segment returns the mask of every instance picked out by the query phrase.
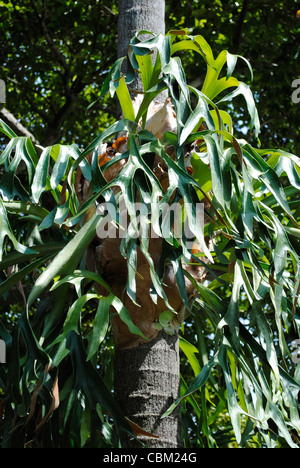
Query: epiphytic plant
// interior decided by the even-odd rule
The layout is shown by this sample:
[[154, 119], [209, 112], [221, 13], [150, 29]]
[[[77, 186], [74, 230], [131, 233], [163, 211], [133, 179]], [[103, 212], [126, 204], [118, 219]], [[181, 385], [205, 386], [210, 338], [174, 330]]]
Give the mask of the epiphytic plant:
[[[156, 326], [174, 332], [170, 325], [179, 312], [170, 304], [162, 284], [163, 267], [168, 260], [174, 272], [174, 285], [193, 323], [205, 325], [210, 332], [206, 340], [205, 328], [198, 330], [198, 343], [188, 343], [181, 334], [180, 344], [196, 377], [189, 383], [182, 381], [183, 394], [165, 414], [169, 414], [180, 402], [190, 402], [198, 422], [194, 444], [200, 446], [223, 445], [216, 429], [217, 420], [228, 409], [236, 442], [244, 447], [249, 442], [272, 447], [282, 443], [294, 448], [299, 445], [299, 368], [292, 358], [290, 343], [299, 336], [299, 207], [300, 169], [299, 158], [282, 150], [256, 148], [236, 136], [231, 116], [222, 106], [238, 95], [243, 95], [250, 114], [250, 125], [258, 137], [259, 127], [258, 114], [250, 88], [232, 76], [239, 57], [223, 50], [216, 59], [202, 36], [188, 36], [186, 31], [173, 31], [144, 41], [134, 36], [129, 48], [127, 73], [122, 73], [122, 58], [115, 63], [101, 91], [116, 93], [124, 116], [103, 132], [82, 152], [74, 145], [58, 145], [36, 149], [29, 138], [18, 137], [1, 121], [1, 130], [10, 140], [0, 157], [1, 170], [0, 199], [1, 295], [3, 299], [0, 335], [7, 345], [7, 365], [0, 366], [0, 438], [2, 446], [112, 446], [118, 444], [111, 420], [119, 432], [130, 432], [132, 428], [113, 399], [106, 376], [98, 367], [99, 361], [105, 370], [105, 353], [101, 351], [106, 343], [110, 308], [133, 336], [144, 338], [144, 333], [132, 317], [129, 309], [104, 277], [88, 268], [86, 251], [93, 245], [102, 215], [95, 207], [103, 202], [116, 206], [114, 222], [119, 226], [118, 204], [121, 197], [126, 205], [131, 222], [120, 244], [120, 252], [126, 264], [125, 295], [134, 304], [138, 299], [137, 251], [144, 258], [150, 273], [149, 301], [164, 301], [163, 315], [156, 317]], [[131, 236], [144, 220], [130, 208], [138, 201], [151, 206], [156, 232], [166, 233], [159, 204], [181, 202], [183, 219], [187, 219], [198, 249], [187, 247], [185, 236], [176, 239], [171, 222], [167, 235], [161, 236], [159, 261], [155, 269], [147, 237]], [[206, 68], [206, 75], [201, 90], [189, 85], [179, 57], [186, 52], [194, 54], [195, 64]], [[170, 100], [164, 106], [174, 125], [166, 126], [157, 139], [149, 124], [149, 109], [160, 130], [167, 121], [153, 112], [155, 99], [166, 89]], [[129, 90], [134, 73], [140, 73], [143, 87], [141, 98], [132, 103]], [[153, 168], [156, 156], [163, 162], [169, 183], [163, 188]], [[192, 263], [206, 271], [206, 280], [198, 281], [184, 266]], [[205, 208], [205, 225], [200, 227], [193, 205], [203, 201]], [[112, 143], [122, 132], [127, 144], [118, 152]], [[194, 285], [192, 298], [186, 291], [186, 278]], [[99, 165], [99, 155], [108, 157]], [[154, 64], [151, 58], [155, 50], [157, 54]], [[9, 311], [14, 302], [17, 312]]]

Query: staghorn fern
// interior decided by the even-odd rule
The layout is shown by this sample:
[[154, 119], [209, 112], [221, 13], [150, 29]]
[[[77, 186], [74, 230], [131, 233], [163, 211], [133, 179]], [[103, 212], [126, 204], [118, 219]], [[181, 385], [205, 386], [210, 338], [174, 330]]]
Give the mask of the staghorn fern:
[[[108, 91], [119, 99], [124, 117], [102, 133], [81, 153], [75, 145], [58, 145], [36, 149], [29, 138], [18, 137], [1, 121], [1, 130], [10, 140], [0, 157], [3, 173], [0, 185], [1, 230], [0, 235], [2, 281], [0, 287], [4, 308], [10, 306], [6, 299], [13, 294], [18, 303], [16, 288], [22, 288], [27, 304], [20, 307], [19, 321], [12, 327], [3, 315], [0, 324], [0, 337], [6, 341], [8, 367], [0, 366], [1, 413], [0, 436], [2, 446], [40, 445], [41, 440], [35, 430], [38, 423], [45, 445], [83, 446], [89, 438], [93, 446], [111, 446], [117, 443], [107, 411], [120, 432], [131, 430], [97, 368], [98, 349], [108, 337], [110, 306], [133, 335], [143, 336], [141, 330], [133, 323], [128, 310], [100, 275], [88, 270], [85, 252], [93, 244], [102, 215], [94, 209], [100, 199], [117, 207], [122, 194], [133, 224], [139, 223], [130, 208], [136, 200], [153, 201], [158, 212], [152, 214], [161, 229], [160, 204], [180, 199], [199, 248], [197, 254], [170, 230], [164, 241], [164, 259], [169, 258], [176, 273], [176, 283], [182, 299], [186, 303], [185, 276], [191, 281], [196, 291], [192, 303], [184, 304], [191, 310], [190, 323], [206, 320], [214, 336], [214, 343], [199, 341], [200, 351], [181, 337], [181, 349], [187, 355], [195, 376], [190, 383], [182, 382], [183, 395], [166, 413], [185, 400], [191, 403], [196, 415], [198, 445], [217, 446], [216, 420], [228, 408], [236, 442], [241, 446], [253, 442], [261, 446], [299, 446], [299, 365], [291, 343], [299, 338], [299, 207], [300, 167], [299, 158], [282, 150], [257, 148], [234, 136], [234, 122], [222, 105], [242, 93], [250, 115], [250, 124], [257, 138], [259, 131], [259, 118], [250, 88], [232, 76], [238, 57], [224, 51], [215, 59], [208, 43], [200, 36], [190, 36], [183, 30], [141, 41], [138, 34], [131, 40], [127, 75], [121, 73], [122, 58], [113, 66], [102, 89], [102, 95]], [[147, 113], [157, 96], [164, 90], [168, 91], [176, 117], [176, 126], [157, 138], [147, 130]], [[196, 63], [206, 66], [206, 76], [201, 90], [189, 86], [179, 56], [187, 51], [194, 53]], [[128, 234], [122, 246], [124, 258], [128, 259], [130, 271], [127, 281], [127, 291], [132, 300], [136, 298], [135, 256], [137, 245]], [[119, 137], [121, 131], [128, 139], [128, 145], [124, 151], [101, 167], [97, 162], [104, 145]], [[138, 246], [150, 267], [152, 284], [149, 294], [154, 304], [160, 296], [167, 301], [161, 283], [161, 272], [154, 268], [146, 243]], [[165, 192], [145, 158], [157, 154], [167, 166], [169, 183]], [[183, 268], [183, 262], [193, 260], [206, 270], [210, 281], [198, 282]], [[131, 103], [130, 84], [136, 71], [140, 73], [144, 89], [138, 105]], [[197, 202], [205, 202], [206, 224], [201, 230], [192, 207]], [[76, 175], [81, 173], [89, 188], [88, 195], [83, 201], [79, 196]], [[125, 163], [113, 179], [107, 180], [106, 175], [121, 159]], [[91, 328], [83, 324], [84, 310], [95, 310]], [[48, 417], [39, 421], [32, 417], [39, 411]], [[209, 395], [203, 389], [214, 391], [214, 411]], [[100, 284], [105, 294], [95, 292], [94, 283]], [[154, 49], [158, 52], [154, 65], [151, 56]], [[222, 373], [223, 380], [216, 384], [217, 373]], [[100, 441], [95, 435], [98, 429], [102, 434]], [[172, 147], [172, 158], [165, 149]], [[196, 397], [199, 393], [201, 397], [201, 408]], [[226, 67], [226, 77], [219, 76]], [[208, 248], [207, 238], [214, 241]], [[61, 410], [62, 420], [55, 416]], [[57, 375], [60, 392], [57, 396]]]

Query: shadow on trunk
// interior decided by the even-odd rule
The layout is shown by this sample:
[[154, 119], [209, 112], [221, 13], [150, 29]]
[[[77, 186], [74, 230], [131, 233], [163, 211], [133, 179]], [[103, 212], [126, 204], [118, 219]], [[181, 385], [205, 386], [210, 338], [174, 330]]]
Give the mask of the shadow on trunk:
[[[142, 435], [137, 438], [148, 448], [178, 448], [182, 446], [181, 410], [179, 405], [171, 415], [163, 419], [161, 417], [174, 401], [179, 397], [180, 391], [179, 356], [179, 342], [177, 334], [168, 335], [162, 330], [155, 339], [149, 342], [140, 344], [137, 348], [116, 350], [115, 359], [115, 399], [126, 416], [145, 431], [149, 432], [157, 437], [147, 437]], [[137, 440], [128, 437], [123, 440], [123, 446], [129, 448], [143, 447]]]

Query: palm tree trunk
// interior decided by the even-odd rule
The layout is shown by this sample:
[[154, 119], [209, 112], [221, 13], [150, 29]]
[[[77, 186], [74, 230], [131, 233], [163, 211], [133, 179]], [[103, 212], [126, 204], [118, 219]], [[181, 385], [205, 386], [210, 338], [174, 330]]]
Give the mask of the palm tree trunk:
[[[179, 367], [179, 357], [178, 334], [171, 336], [162, 331], [150, 341], [131, 348], [123, 349], [117, 348], [115, 353], [114, 372], [114, 386], [115, 398], [126, 416], [145, 431], [154, 434], [156, 438], [140, 435], [139, 438], [146, 446], [151, 448], [180, 447], [182, 443], [181, 418], [180, 407], [167, 418], [161, 419], [162, 415], [179, 395], [180, 384]], [[118, 57], [126, 56], [130, 40], [138, 31], [145, 30], [150, 31], [155, 34], [165, 33], [165, 0], [119, 0], [118, 39]], [[123, 447], [142, 447], [136, 439], [128, 438], [123, 441]], [[138, 78], [130, 85], [133, 90], [142, 90], [142, 85]], [[164, 101], [166, 96], [161, 97]]]
[[118, 32], [118, 56], [121, 57], [126, 56], [129, 43], [132, 38], [139, 31], [146, 30], [156, 34], [160, 33], [165, 34], [165, 0], [119, 0]]
[[[180, 387], [178, 334], [171, 336], [162, 331], [154, 340], [141, 344], [135, 348], [120, 350], [116, 350], [115, 357], [115, 396], [116, 400], [126, 416], [144, 430], [158, 437], [156, 438], [140, 435], [139, 440], [148, 448], [177, 448], [182, 446], [181, 411], [179, 406], [170, 416], [163, 419], [160, 418], [173, 402], [178, 398]], [[123, 440], [123, 445], [128, 448], [142, 447], [140, 443], [135, 439], [129, 437]]]
[[[149, 31], [154, 34], [165, 33], [165, 0], [119, 0], [118, 33], [118, 57], [122, 57], [126, 56], [129, 43], [136, 33], [143, 30]], [[142, 90], [142, 85], [139, 75], [136, 75], [136, 77], [130, 88], [134, 90]], [[162, 96], [157, 99], [162, 101], [166, 99], [166, 94], [162, 92]], [[152, 35], [141, 35], [142, 39], [150, 38]], [[133, 91], [131, 94], [132, 98], [136, 96]], [[153, 60], [156, 58], [153, 55]]]

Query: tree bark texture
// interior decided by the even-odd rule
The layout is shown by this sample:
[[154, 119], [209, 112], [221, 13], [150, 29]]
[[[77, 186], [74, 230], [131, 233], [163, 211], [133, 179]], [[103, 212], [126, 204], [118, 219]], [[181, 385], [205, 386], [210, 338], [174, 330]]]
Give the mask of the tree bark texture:
[[[116, 346], [114, 368], [114, 388], [116, 400], [126, 416], [145, 431], [154, 434], [156, 438], [139, 435], [139, 438], [145, 446], [153, 448], [178, 447], [182, 446], [181, 412], [179, 407], [167, 418], [161, 419], [162, 415], [179, 396], [180, 386], [178, 334], [171, 336], [162, 331], [150, 340], [131, 347], [125, 347]], [[123, 57], [127, 55], [128, 47], [130, 41], [138, 31], [146, 30], [156, 34], [165, 32], [165, 0], [119, 0], [118, 35], [118, 57]], [[133, 90], [142, 91], [142, 84], [138, 74], [136, 80], [129, 85], [132, 98], [137, 97]], [[123, 447], [142, 447], [136, 439], [127, 437], [123, 442]], [[164, 92], [159, 101], [165, 101], [166, 97]], [[144, 34], [141, 39], [153, 37]], [[137, 291], [137, 297], [146, 293]], [[147, 311], [143, 310], [143, 315]]]
[[156, 34], [160, 33], [165, 34], [165, 4], [164, 0], [119, 0], [118, 34], [118, 56], [122, 57], [126, 55], [129, 42], [136, 33], [141, 30], [146, 30]]
[[[165, 33], [165, 0], [119, 0], [118, 33], [118, 57], [123, 57], [127, 55], [128, 46], [130, 41], [138, 31], [146, 30], [151, 32], [154, 34]], [[139, 75], [136, 75], [135, 81], [129, 87], [134, 90], [141, 90], [142, 88], [141, 80], [139, 79]], [[166, 99], [165, 93], [162, 93], [161, 100], [159, 96], [157, 101], [162, 101]], [[152, 37], [151, 35], [142, 35], [141, 38], [144, 39]], [[135, 97], [134, 93], [131, 93], [132, 97]]]
[[38, 145], [40, 144], [32, 134], [16, 119], [14, 115], [9, 112], [6, 108], [2, 107], [1, 109], [0, 107], [0, 117], [17, 135], [22, 136], [29, 137], [32, 141], [34, 144]]
[[[170, 416], [161, 419], [162, 415], [179, 396], [180, 388], [178, 335], [168, 335], [162, 330], [155, 340], [141, 344], [135, 348], [120, 350], [116, 350], [115, 359], [115, 398], [125, 415], [132, 421], [144, 430], [156, 436], [157, 438], [139, 435], [138, 439], [148, 448], [177, 448], [182, 446], [181, 410], [179, 405]], [[130, 448], [142, 447], [136, 439], [128, 437], [123, 440], [123, 446]]]

